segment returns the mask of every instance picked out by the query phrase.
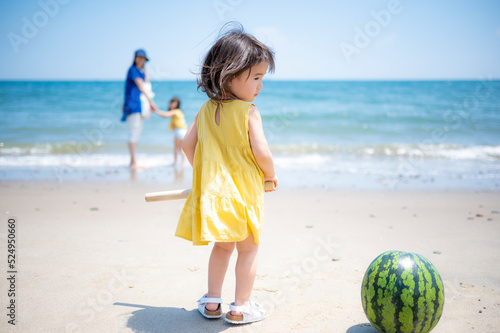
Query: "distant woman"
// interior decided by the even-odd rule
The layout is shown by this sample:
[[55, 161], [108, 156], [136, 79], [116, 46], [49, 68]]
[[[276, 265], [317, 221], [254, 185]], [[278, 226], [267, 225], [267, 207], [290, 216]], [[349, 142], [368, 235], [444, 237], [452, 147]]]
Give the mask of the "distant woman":
[[174, 96], [169, 103], [169, 111], [163, 111], [159, 110], [155, 112], [162, 117], [171, 117], [171, 121], [168, 129], [174, 132], [174, 164], [177, 165], [177, 156], [181, 154], [182, 164], [184, 164], [184, 155], [182, 151], [182, 143], [187, 131], [187, 126], [185, 120], [184, 113], [180, 110], [180, 106], [181, 102], [179, 98]]
[[155, 111], [158, 110], [145, 88], [145, 83], [149, 83], [149, 79], [146, 71], [144, 65], [149, 60], [144, 50], [140, 49], [134, 53], [134, 61], [132, 65], [129, 69], [127, 75], [125, 87], [125, 92], [122, 121], [126, 121], [128, 125], [129, 131], [128, 145], [131, 157], [130, 164], [130, 169], [134, 170], [139, 168], [136, 158], [136, 151], [138, 142], [142, 131], [143, 121], [141, 114], [141, 93], [145, 96], [150, 105], [151, 110]]

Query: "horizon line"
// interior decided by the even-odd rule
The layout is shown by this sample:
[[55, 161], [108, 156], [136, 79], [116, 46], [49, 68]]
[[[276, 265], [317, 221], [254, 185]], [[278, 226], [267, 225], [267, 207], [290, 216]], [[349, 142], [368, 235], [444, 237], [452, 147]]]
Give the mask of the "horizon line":
[[[406, 81], [410, 82], [421, 81], [425, 82], [434, 81], [485, 81], [483, 80], [492, 81], [500, 81], [500, 77], [483, 77], [481, 78], [327, 78], [316, 79], [312, 78], [295, 78], [279, 79], [267, 78], [263, 81], [286, 82], [329, 82], [366, 81], [380, 82], [387, 81]], [[70, 79], [66, 78], [36, 78], [26, 79], [0, 78], [0, 82], [123, 82], [126, 80], [120, 79], [101, 79], [79, 78], [74, 78]], [[196, 82], [196, 79], [165, 79], [163, 80], [149, 80], [152, 82]]]

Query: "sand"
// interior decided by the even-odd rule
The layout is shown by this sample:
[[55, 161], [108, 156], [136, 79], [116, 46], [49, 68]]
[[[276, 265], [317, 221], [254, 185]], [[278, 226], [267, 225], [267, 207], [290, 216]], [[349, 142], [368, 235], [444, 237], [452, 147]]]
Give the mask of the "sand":
[[[0, 286], [1, 317], [0, 331], [33, 332], [321, 332], [372, 333], [377, 331], [368, 324], [361, 305], [360, 294], [361, 283], [365, 270], [377, 255], [387, 250], [400, 250], [419, 253], [431, 260], [440, 272], [445, 284], [445, 303], [443, 316], [433, 332], [498, 332], [500, 305], [500, 193], [465, 191], [388, 191], [285, 189], [266, 195], [266, 219], [253, 298], [266, 306], [271, 315], [264, 321], [240, 327], [230, 325], [221, 320], [206, 320], [197, 311], [196, 302], [206, 291], [206, 273], [210, 247], [197, 247], [173, 236], [183, 201], [145, 203], [145, 192], [168, 190], [168, 186], [129, 181], [119, 182], [35, 182], [5, 181], [0, 183], [0, 240], [2, 276]], [[8, 325], [7, 308], [7, 219], [12, 216], [17, 218], [16, 241], [16, 326]], [[234, 255], [223, 289], [224, 312], [232, 300], [234, 289]]]

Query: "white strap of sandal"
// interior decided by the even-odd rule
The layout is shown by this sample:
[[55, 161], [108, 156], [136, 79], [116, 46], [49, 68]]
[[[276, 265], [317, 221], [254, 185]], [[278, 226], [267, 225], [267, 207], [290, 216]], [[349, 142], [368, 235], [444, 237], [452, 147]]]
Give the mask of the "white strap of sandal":
[[265, 310], [263, 306], [262, 305], [251, 300], [249, 300], [249, 304], [246, 306], [237, 306], [232, 303], [229, 306], [230, 310], [232, 311], [236, 311], [249, 314], [251, 313], [251, 308], [254, 307], [258, 309], [261, 312], [265, 313]]
[[205, 295], [197, 301], [199, 304], [214, 303], [218, 303], [222, 304], [223, 302], [224, 301], [220, 298], [209, 298]]
[[232, 311], [245, 312], [243, 311], [247, 310], [248, 306], [240, 306], [232, 305], [235, 303], [231, 303], [229, 306], [230, 310]]

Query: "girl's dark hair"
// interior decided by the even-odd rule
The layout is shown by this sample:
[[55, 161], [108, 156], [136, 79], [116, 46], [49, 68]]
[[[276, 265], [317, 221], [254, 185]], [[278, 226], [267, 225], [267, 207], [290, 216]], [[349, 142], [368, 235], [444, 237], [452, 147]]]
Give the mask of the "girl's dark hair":
[[[208, 52], [205, 57], [201, 70], [200, 76], [197, 80], [198, 88], [205, 92], [209, 98], [218, 101], [237, 99], [228, 87], [230, 81], [243, 72], [262, 62], [269, 62], [268, 72], [274, 72], [275, 67], [274, 58], [274, 52], [250, 34], [244, 33], [243, 27], [237, 23], [237, 27], [232, 29], [227, 32], [222, 34]], [[222, 32], [228, 25], [227, 23], [221, 30]], [[228, 24], [233, 25], [234, 23]]]
[[[178, 98], [180, 97], [175, 96], [173, 97], [172, 97], [169, 103], [169, 105], [170, 105], [171, 102], [177, 102], [177, 104], [176, 108], [179, 109], [180, 109], [181, 103], [180, 99]], [[169, 111], [170, 110], [170, 106], [169, 107]]]

